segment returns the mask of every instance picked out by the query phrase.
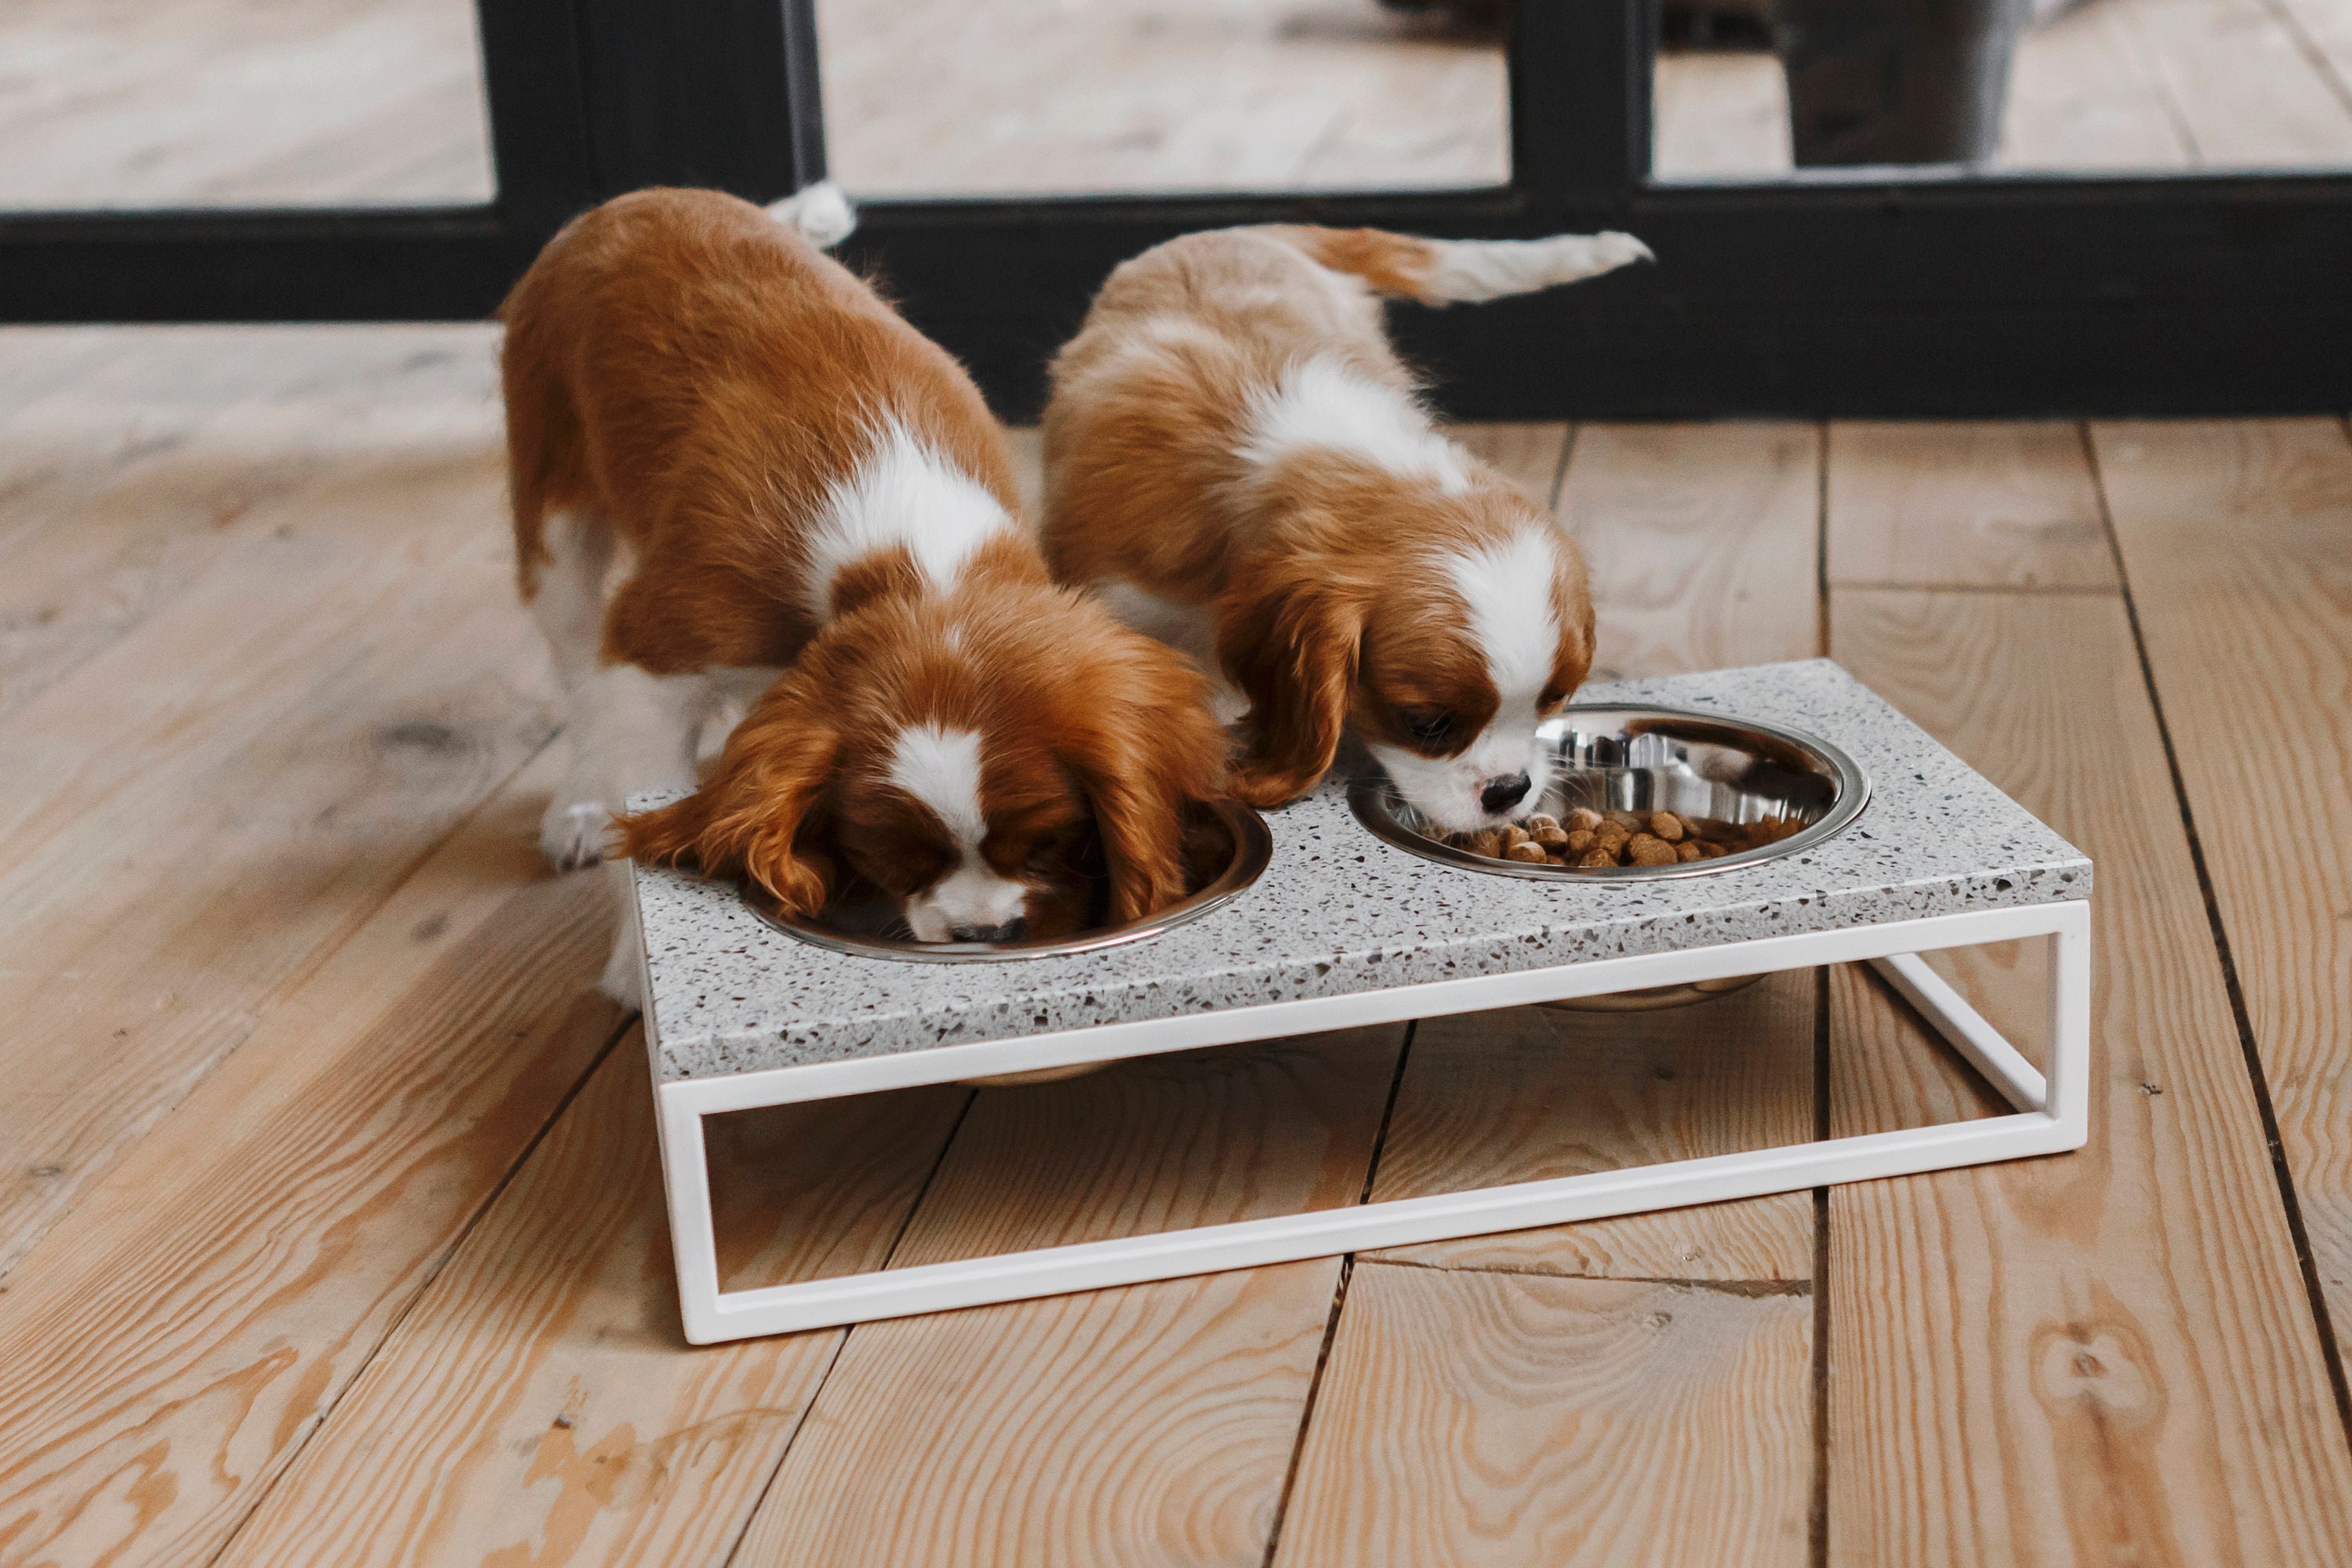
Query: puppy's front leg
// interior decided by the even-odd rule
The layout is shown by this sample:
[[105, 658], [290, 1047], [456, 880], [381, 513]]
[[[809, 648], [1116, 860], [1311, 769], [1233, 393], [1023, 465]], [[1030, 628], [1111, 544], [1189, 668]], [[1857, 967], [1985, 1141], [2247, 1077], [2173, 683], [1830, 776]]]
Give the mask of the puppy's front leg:
[[600, 647], [605, 612], [604, 584], [614, 552], [614, 533], [592, 509], [563, 509], [547, 514], [540, 531], [538, 558], [526, 552], [523, 577], [528, 607], [547, 645], [565, 707], [564, 737], [572, 752], [572, 764], [563, 787], [555, 794], [541, 821], [541, 847], [555, 869], [567, 871], [595, 863], [602, 856], [605, 825], [610, 816], [593, 741]]
[[655, 676], [633, 665], [603, 665], [582, 682], [572, 700], [572, 758], [563, 785], [552, 798], [541, 824], [541, 849], [560, 870], [597, 864], [607, 854], [611, 820], [633, 792], [661, 789], [692, 790], [698, 783], [696, 757], [698, 738], [712, 704], [711, 682], [703, 675]]
[[[570, 771], [542, 825], [542, 846], [560, 868], [594, 865], [612, 849], [612, 819], [632, 794], [644, 790], [695, 788], [698, 741], [714, 701], [711, 681], [700, 675], [658, 677], [629, 665], [604, 666], [584, 683], [574, 710], [583, 719]], [[642, 943], [626, 885], [629, 867], [616, 859], [606, 866], [619, 924], [599, 989], [632, 1011], [641, 1006]]]

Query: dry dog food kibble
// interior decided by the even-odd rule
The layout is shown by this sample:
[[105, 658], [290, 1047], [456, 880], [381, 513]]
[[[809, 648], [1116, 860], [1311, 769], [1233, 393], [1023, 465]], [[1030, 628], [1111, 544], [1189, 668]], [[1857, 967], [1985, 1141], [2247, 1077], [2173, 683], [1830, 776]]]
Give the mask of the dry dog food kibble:
[[1649, 833], [1637, 834], [1629, 841], [1625, 852], [1631, 864], [1644, 866], [1653, 866], [1675, 863], [1676, 856], [1671, 845]]
[[1716, 858], [1775, 843], [1808, 826], [1800, 818], [1768, 817], [1747, 825], [1664, 811], [1601, 813], [1580, 806], [1558, 819], [1539, 813], [1517, 824], [1451, 837], [1446, 841], [1483, 858], [1591, 870], [1628, 866], [1662, 867]]

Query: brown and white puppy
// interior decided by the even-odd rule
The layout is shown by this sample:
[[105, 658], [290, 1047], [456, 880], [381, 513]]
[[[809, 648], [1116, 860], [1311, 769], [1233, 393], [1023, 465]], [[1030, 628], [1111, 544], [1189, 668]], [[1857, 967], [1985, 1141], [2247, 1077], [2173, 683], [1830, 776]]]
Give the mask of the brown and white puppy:
[[1546, 764], [1534, 731], [1585, 679], [1594, 633], [1585, 567], [1574, 540], [1507, 480], [1436, 429], [1384, 331], [1380, 295], [1437, 304], [1498, 298], [1596, 275], [1649, 254], [1622, 233], [1515, 242], [1439, 242], [1373, 231], [1266, 226], [1196, 234], [1168, 242], [1114, 270], [1078, 335], [1057, 355], [1045, 422], [1046, 554], [1060, 580], [1092, 587], [1129, 624], [1182, 649], [1225, 681], [1221, 713], [1246, 717], [1234, 793], [1253, 805], [1272, 805], [1310, 788], [1332, 764], [1343, 729], [1352, 726], [1408, 800], [1444, 830], [1471, 830], [1504, 820], [1544, 785]]
[[[756, 881], [793, 912], [813, 913], [852, 877], [893, 899], [917, 940], [1002, 940], [1140, 917], [1183, 896], [1182, 831], [1189, 805], [1222, 792], [1223, 745], [1198, 672], [1073, 590], [1055, 585], [1018, 517], [1013, 475], [1003, 435], [962, 368], [784, 220], [719, 193], [656, 189], [618, 198], [572, 222], [551, 242], [506, 301], [503, 365], [521, 591], [546, 635], [571, 709], [572, 770], [542, 821], [542, 846], [559, 867], [588, 864], [606, 853], [612, 816], [633, 790], [694, 787], [698, 731], [729, 693], [760, 694], [698, 794], [620, 824], [629, 856]], [[608, 988], [630, 990], [635, 954], [617, 950]]]

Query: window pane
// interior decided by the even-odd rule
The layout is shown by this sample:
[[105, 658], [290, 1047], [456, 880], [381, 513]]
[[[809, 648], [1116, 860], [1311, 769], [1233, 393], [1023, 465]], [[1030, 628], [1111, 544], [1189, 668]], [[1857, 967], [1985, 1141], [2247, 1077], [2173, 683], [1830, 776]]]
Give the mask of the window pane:
[[2352, 0], [1780, 0], [1768, 16], [1765, 0], [1667, 0], [1656, 80], [1655, 173], [1661, 179], [1762, 175], [1813, 165], [1959, 163], [2002, 170], [2102, 172], [2337, 166], [2352, 162]]
[[493, 190], [474, 11], [470, 0], [7, 0], [0, 14], [0, 206], [17, 209], [446, 204], [486, 201]]
[[1507, 181], [1507, 87], [1496, 4], [1391, 9], [1370, 0], [818, 0], [829, 163], [835, 179], [861, 195], [1494, 186]]

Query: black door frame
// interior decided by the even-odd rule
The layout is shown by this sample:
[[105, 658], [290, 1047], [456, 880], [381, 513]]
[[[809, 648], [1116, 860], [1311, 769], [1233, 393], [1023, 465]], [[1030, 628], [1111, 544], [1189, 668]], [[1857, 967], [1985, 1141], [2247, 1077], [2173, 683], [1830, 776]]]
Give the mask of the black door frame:
[[[1759, 184], [1653, 182], [1648, 168], [1656, 0], [1522, 0], [1510, 50], [1513, 178], [1506, 187], [1455, 192], [869, 202], [845, 256], [879, 274], [912, 318], [966, 360], [1007, 417], [1034, 414], [1043, 366], [1111, 265], [1160, 239], [1198, 227], [1281, 219], [1499, 237], [1621, 226], [1648, 240], [1661, 262], [1545, 295], [1442, 313], [1401, 308], [1396, 328], [1454, 414], [1477, 417], [2169, 414], [2341, 411], [2352, 403], [2352, 176], [2287, 173], [2071, 178], [1927, 171], [1812, 174]], [[0, 215], [0, 321], [478, 320], [563, 219], [604, 196], [650, 183], [712, 184], [765, 201], [822, 175], [824, 164], [812, 0], [479, 0], [499, 197], [476, 207]]]

